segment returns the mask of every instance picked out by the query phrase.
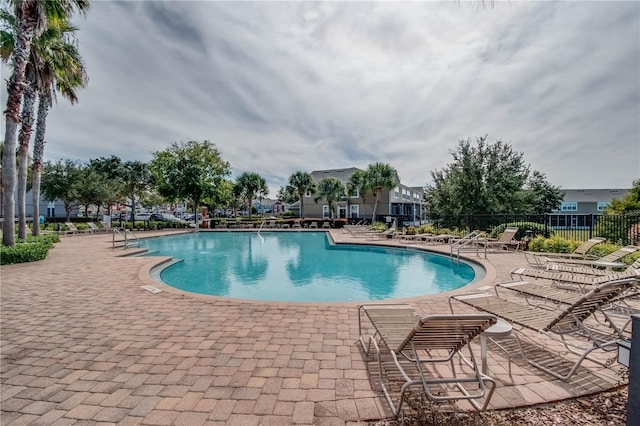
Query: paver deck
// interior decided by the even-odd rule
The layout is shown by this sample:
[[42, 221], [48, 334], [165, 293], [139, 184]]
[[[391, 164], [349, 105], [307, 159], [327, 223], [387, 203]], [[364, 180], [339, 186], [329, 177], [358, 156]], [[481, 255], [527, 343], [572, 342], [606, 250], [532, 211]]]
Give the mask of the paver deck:
[[[279, 425], [287, 424], [326, 425], [357, 424], [390, 416], [380, 392], [372, 388], [367, 365], [358, 344], [357, 303], [286, 303], [246, 301], [188, 294], [151, 280], [149, 270], [164, 259], [156, 257], [121, 257], [125, 250], [112, 250], [109, 234], [63, 237], [45, 261], [1, 267], [0, 391], [1, 425], [35, 424], [62, 425], [68, 424]], [[565, 383], [536, 370], [517, 358], [513, 360], [513, 375], [509, 378], [501, 351], [489, 350], [489, 370], [499, 383], [490, 408], [504, 408], [541, 403], [593, 393], [614, 387], [620, 380], [615, 371], [587, 362], [572, 379]], [[509, 269], [526, 264], [522, 253], [493, 253], [487, 260], [471, 257], [486, 267], [487, 276], [473, 288], [508, 279]], [[448, 293], [404, 300], [424, 314], [449, 312]], [[344, 242], [350, 238], [346, 232], [332, 230], [335, 241]], [[163, 290], [155, 295], [140, 287], [149, 284]], [[449, 247], [433, 245], [428, 249], [446, 251]], [[374, 243], [403, 244], [393, 240]]]

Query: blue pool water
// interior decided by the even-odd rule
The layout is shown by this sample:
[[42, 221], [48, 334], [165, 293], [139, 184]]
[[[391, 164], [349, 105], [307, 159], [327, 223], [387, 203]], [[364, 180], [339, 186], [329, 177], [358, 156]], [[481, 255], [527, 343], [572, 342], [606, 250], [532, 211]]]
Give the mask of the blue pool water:
[[484, 273], [481, 268], [472, 268], [469, 264], [453, 262], [448, 257], [412, 250], [352, 245], [332, 245], [326, 232], [263, 232], [259, 235], [252, 232], [229, 232], [217, 233], [200, 232], [144, 240], [140, 243], [154, 254], [183, 259], [160, 272], [160, 279], [171, 286], [194, 293], [257, 300], [309, 302], [366, 301], [402, 298], [439, 293], [464, 286]]

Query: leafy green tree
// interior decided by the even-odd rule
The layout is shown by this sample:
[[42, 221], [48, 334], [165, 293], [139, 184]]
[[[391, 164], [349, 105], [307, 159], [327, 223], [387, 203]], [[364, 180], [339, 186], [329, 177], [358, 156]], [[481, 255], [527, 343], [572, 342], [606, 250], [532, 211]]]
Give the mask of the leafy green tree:
[[241, 207], [244, 201], [243, 194], [244, 189], [238, 182], [234, 182], [232, 188], [232, 197], [229, 205], [232, 209], [234, 214], [236, 214], [237, 209]]
[[289, 178], [288, 182], [291, 189], [297, 193], [299, 204], [299, 217], [302, 218], [304, 217], [304, 197], [306, 193], [314, 194], [316, 191], [316, 187], [314, 181], [312, 177], [309, 173], [301, 171], [297, 171], [292, 174]]
[[236, 184], [240, 191], [242, 198], [246, 201], [250, 219], [252, 215], [252, 201], [261, 194], [265, 195], [268, 191], [265, 179], [257, 173], [249, 172], [245, 172], [237, 178]]
[[84, 207], [85, 213], [84, 211], [85, 217], [88, 217], [88, 210], [91, 205], [99, 205], [102, 199], [100, 199], [102, 187], [99, 174], [89, 167], [82, 167], [80, 173], [77, 190], [77, 200], [80, 206]]
[[96, 215], [100, 215], [100, 210], [103, 206], [107, 214], [111, 214], [111, 207], [117, 202], [123, 200], [124, 186], [120, 180], [104, 180], [100, 176], [96, 190], [96, 202], [97, 208]]
[[149, 210], [156, 206], [160, 205], [167, 200], [155, 191], [151, 190], [152, 191], [147, 191], [142, 194], [138, 204], [142, 205], [145, 208]]
[[533, 171], [528, 179], [523, 192], [523, 203], [522, 208], [524, 213], [544, 214], [552, 211], [558, 209], [563, 199], [563, 195], [559, 187], [551, 185], [547, 180], [545, 174], [538, 171]]
[[360, 198], [362, 199], [363, 207], [363, 215], [365, 215], [364, 207], [366, 204], [366, 193], [371, 190], [370, 184], [367, 179], [367, 173], [362, 170], [357, 170], [350, 175], [347, 183], [347, 187], [348, 191], [358, 190]]
[[89, 167], [91, 168], [105, 178], [105, 179], [112, 180], [122, 179], [124, 171], [124, 165], [122, 161], [118, 156], [112, 155], [110, 158], [102, 157], [95, 159], [91, 159], [89, 162]]
[[[38, 210], [40, 194], [39, 185], [42, 169], [42, 163], [44, 156], [46, 125], [48, 114], [55, 98], [54, 92], [62, 94], [73, 106], [78, 100], [76, 89], [87, 85], [88, 79], [85, 66], [75, 44], [68, 37], [64, 37], [64, 31], [74, 31], [65, 27], [60, 33], [60, 38], [56, 40], [60, 54], [54, 56], [53, 60], [46, 62], [47, 66], [42, 68], [43, 84], [38, 85], [38, 108], [33, 150], [32, 180], [34, 207], [34, 214], [39, 214]], [[34, 231], [39, 228], [34, 220]]]
[[122, 172], [122, 176], [125, 198], [131, 201], [131, 214], [130, 219], [132, 223], [134, 222], [136, 201], [140, 199], [145, 192], [150, 189], [154, 182], [154, 180], [149, 167], [146, 163], [139, 161], [128, 161], [123, 164]]
[[297, 189], [290, 185], [286, 186], [281, 186], [276, 196], [277, 200], [278, 200], [287, 204], [291, 204], [300, 199]]
[[153, 153], [153, 158], [150, 165], [155, 180], [158, 193], [165, 198], [176, 200], [189, 200], [194, 207], [196, 214], [200, 203], [205, 199], [217, 196], [216, 187], [222, 184], [224, 178], [230, 174], [230, 164], [223, 160], [219, 151], [213, 142], [206, 140], [202, 142], [193, 141], [174, 143], [166, 150]]
[[640, 223], [638, 219], [640, 215], [640, 181], [638, 181], [626, 196], [621, 199], [613, 199], [600, 218], [597, 224], [598, 235], [605, 237], [612, 242], [624, 245], [632, 244], [637, 245], [640, 238]]
[[326, 177], [319, 181], [317, 185], [317, 191], [318, 197], [314, 199], [316, 202], [323, 198], [328, 202], [329, 208], [330, 213], [332, 218], [334, 217], [333, 205], [334, 201], [338, 200], [342, 197], [346, 196], [346, 188], [342, 181], [334, 177]]
[[372, 215], [372, 222], [375, 220], [377, 209], [381, 194], [383, 190], [390, 190], [399, 185], [399, 179], [397, 170], [388, 164], [378, 162], [369, 166], [365, 173], [365, 187], [375, 190], [375, 200], [374, 209]]
[[225, 208], [230, 205], [233, 201], [234, 194], [233, 196], [234, 183], [227, 179], [223, 179], [214, 189], [212, 193], [207, 197], [202, 200], [212, 210], [219, 208]]
[[[41, 102], [51, 102], [50, 95], [46, 101], [42, 94], [51, 90], [51, 85], [57, 85], [61, 93], [73, 102], [78, 101], [73, 87], [68, 83], [72, 81], [84, 87], [86, 80], [86, 72], [74, 41], [74, 33], [78, 28], [69, 24], [66, 19], [48, 19], [46, 31], [32, 41], [31, 50], [25, 72], [25, 82], [21, 118], [21, 126], [18, 138], [18, 170], [17, 193], [18, 217], [18, 237], [22, 239], [26, 238], [26, 199], [28, 172], [28, 150], [34, 119], [34, 108], [39, 92]], [[0, 39], [2, 46], [2, 59], [6, 62], [15, 42], [14, 37], [17, 19], [6, 10], [0, 10], [0, 16], [10, 30], [2, 32]], [[34, 217], [39, 217], [39, 185], [34, 190]], [[41, 171], [41, 155], [34, 162], [39, 173]], [[33, 227], [35, 235], [39, 233], [38, 222], [34, 220]], [[41, 122], [47, 118], [39, 113], [40, 128], [44, 127]], [[34, 147], [34, 155], [42, 152]], [[38, 134], [43, 140], [45, 136]]]
[[79, 194], [82, 183], [82, 169], [77, 163], [70, 160], [66, 160], [53, 163], [49, 162], [45, 163], [42, 179], [42, 193], [46, 200], [51, 202], [60, 199], [64, 204], [66, 221], [70, 221], [70, 215], [73, 208], [78, 206]]
[[451, 152], [454, 162], [442, 169], [431, 172], [434, 184], [426, 187], [426, 197], [432, 214], [443, 216], [451, 215], [455, 216], [503, 213], [509, 212], [522, 203], [522, 190], [529, 176], [529, 168], [524, 162], [522, 153], [514, 152], [510, 145], [499, 140], [492, 144], [486, 142], [487, 135], [476, 139], [473, 145], [470, 139], [460, 140], [456, 149]]
[[605, 211], [605, 213], [610, 214], [624, 213], [635, 212], [640, 212], [640, 181], [638, 181], [631, 190], [628, 195], [621, 199], [613, 199], [610, 204]]
[[90, 160], [88, 166], [92, 170], [99, 175], [98, 200], [98, 213], [101, 206], [105, 208], [110, 215], [112, 205], [125, 199], [124, 175], [125, 173], [123, 161], [118, 157], [113, 155], [108, 158], [102, 157]]
[[[13, 218], [15, 213], [14, 194], [16, 187], [16, 134], [20, 120], [20, 114], [23, 97], [25, 73], [33, 39], [39, 37], [47, 27], [47, 21], [55, 19], [65, 20], [76, 10], [85, 14], [90, 5], [89, 0], [52, 0], [48, 1], [30, 0], [14, 1], [16, 21], [15, 32], [15, 41], [11, 55], [12, 72], [7, 85], [7, 106], [4, 112], [6, 120], [2, 165], [2, 190], [4, 213], [4, 218]], [[4, 220], [3, 225], [3, 245], [10, 246], [15, 246], [15, 237], [14, 233], [15, 225], [13, 220]]]

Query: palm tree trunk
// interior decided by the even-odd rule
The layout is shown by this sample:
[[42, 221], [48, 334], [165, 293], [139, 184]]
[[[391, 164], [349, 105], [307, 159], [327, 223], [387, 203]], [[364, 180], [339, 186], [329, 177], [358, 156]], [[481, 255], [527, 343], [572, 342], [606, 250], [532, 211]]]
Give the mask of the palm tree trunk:
[[299, 193], [299, 217], [301, 218], [305, 217], [303, 215], [303, 199], [304, 195], [303, 193]]
[[374, 207], [372, 217], [372, 225], [375, 221], [377, 207], [379, 199], [380, 189], [376, 189], [376, 195]]
[[24, 2], [21, 6], [21, 17], [17, 31], [12, 60], [13, 70], [7, 88], [8, 93], [7, 106], [5, 112], [6, 122], [3, 157], [2, 162], [2, 177], [4, 214], [2, 243], [6, 246], [15, 246], [15, 229], [14, 218], [15, 214], [14, 195], [16, 187], [16, 134], [20, 117], [20, 110], [22, 98], [24, 76], [31, 44], [38, 21], [37, 9], [39, 6], [33, 2]]
[[39, 235], [39, 223], [38, 221], [40, 214], [39, 208], [40, 204], [40, 193], [42, 170], [43, 155], [45, 142], [46, 122], [49, 108], [50, 100], [46, 93], [41, 93], [39, 98], [38, 107], [38, 111], [33, 151], [33, 167], [32, 184], [33, 206], [33, 212], [34, 220], [32, 234], [35, 236]]
[[3, 233], [2, 240], [2, 244], [6, 246], [15, 246], [15, 226], [14, 222], [15, 210], [14, 199], [16, 171], [16, 166], [15, 137], [17, 129], [17, 120], [10, 118], [10, 112], [7, 108], [6, 119], [5, 141], [2, 162], [2, 174], [4, 217], [2, 228]]
[[27, 177], [29, 142], [30, 141], [33, 123], [34, 112], [34, 108], [36, 97], [36, 91], [32, 84], [27, 83], [25, 87], [22, 110], [22, 123], [18, 139], [19, 143], [18, 172], [17, 193], [18, 215], [18, 239], [26, 240], [26, 199]]

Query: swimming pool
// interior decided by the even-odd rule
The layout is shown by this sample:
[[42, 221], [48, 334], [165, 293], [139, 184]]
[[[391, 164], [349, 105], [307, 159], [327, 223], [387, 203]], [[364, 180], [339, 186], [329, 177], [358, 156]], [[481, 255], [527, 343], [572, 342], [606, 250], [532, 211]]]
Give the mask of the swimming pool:
[[201, 232], [141, 240], [141, 245], [149, 250], [152, 255], [171, 256], [181, 260], [151, 275], [167, 284], [185, 291], [203, 294], [255, 300], [309, 302], [366, 301], [402, 298], [433, 294], [458, 288], [482, 277], [484, 273], [482, 269], [463, 262], [452, 262], [448, 257], [414, 250], [354, 245], [333, 245], [325, 232], [264, 232], [259, 234], [252, 232]]

